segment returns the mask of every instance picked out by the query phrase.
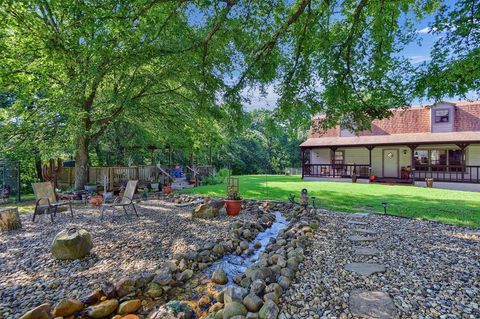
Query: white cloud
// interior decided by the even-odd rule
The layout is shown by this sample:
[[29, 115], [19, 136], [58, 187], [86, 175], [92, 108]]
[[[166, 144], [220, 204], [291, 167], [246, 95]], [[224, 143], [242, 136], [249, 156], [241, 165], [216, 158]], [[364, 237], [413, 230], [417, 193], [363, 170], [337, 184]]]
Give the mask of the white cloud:
[[435, 30], [435, 28], [426, 27], [424, 28], [423, 28], [419, 30], [416, 31], [417, 33], [422, 34], [427, 34]]

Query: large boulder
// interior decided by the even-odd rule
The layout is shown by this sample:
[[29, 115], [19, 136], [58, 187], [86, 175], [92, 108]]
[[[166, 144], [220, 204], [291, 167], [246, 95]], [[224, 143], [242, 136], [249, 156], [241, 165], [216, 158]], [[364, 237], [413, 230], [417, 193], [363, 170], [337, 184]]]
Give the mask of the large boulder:
[[55, 237], [52, 243], [51, 248], [51, 252], [54, 257], [58, 259], [65, 259], [69, 260], [76, 259], [80, 259], [86, 256], [90, 251], [93, 247], [91, 236], [89, 232], [83, 229], [69, 228], [58, 233]]
[[224, 201], [222, 200], [212, 200], [206, 203], [202, 204], [201, 204], [194, 208], [192, 212], [192, 217], [195, 218], [211, 219], [216, 217], [220, 214], [220, 210], [224, 205]]

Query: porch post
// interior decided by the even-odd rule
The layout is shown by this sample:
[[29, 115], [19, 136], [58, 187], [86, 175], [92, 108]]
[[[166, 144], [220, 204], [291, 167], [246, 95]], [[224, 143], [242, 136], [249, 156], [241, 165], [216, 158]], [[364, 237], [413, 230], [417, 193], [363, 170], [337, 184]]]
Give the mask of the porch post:
[[470, 145], [467, 143], [458, 143], [460, 144], [455, 144], [460, 148], [461, 152], [461, 169], [462, 169], [461, 173], [462, 183], [464, 180], [464, 176], [466, 168], [466, 162], [464, 159], [465, 153], [465, 149]]
[[304, 160], [305, 155], [304, 154], [304, 150], [305, 149], [301, 148], [301, 155], [302, 171], [302, 177], [300, 178], [304, 179], [305, 161]]
[[411, 152], [411, 163], [412, 179], [415, 180], [415, 156], [414, 152], [418, 145], [414, 144], [409, 144], [411, 145], [406, 145], [410, 148]]
[[375, 146], [369, 145], [365, 147], [368, 149], [369, 153], [369, 176], [373, 175], [372, 174], [372, 150], [373, 150]]
[[331, 164], [332, 174], [334, 178], [335, 176], [336, 165], [335, 160], [335, 153], [338, 148], [337, 146], [332, 146], [330, 147], [329, 147], [332, 153], [331, 156]]

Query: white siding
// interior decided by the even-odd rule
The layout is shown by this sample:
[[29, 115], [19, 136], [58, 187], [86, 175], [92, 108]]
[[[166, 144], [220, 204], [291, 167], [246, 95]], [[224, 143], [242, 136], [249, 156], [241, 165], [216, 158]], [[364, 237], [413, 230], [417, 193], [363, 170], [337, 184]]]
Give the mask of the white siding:
[[369, 156], [368, 149], [364, 148], [348, 148], [346, 149], [340, 149], [338, 150], [343, 150], [345, 155], [344, 163], [347, 164], [369, 164]]
[[328, 148], [316, 148], [311, 150], [311, 159], [310, 163], [313, 164], [330, 164], [331, 162], [331, 150]]

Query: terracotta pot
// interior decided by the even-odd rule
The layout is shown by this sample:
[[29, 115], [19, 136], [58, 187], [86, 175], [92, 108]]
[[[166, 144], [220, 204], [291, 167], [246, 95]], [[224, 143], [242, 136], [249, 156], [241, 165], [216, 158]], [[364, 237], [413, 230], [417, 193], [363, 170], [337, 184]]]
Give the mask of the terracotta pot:
[[356, 183], [357, 181], [357, 176], [356, 175], [352, 175], [352, 183]]
[[88, 200], [88, 203], [92, 206], [97, 206], [101, 205], [103, 201], [103, 197], [100, 195], [96, 196], [89, 196], [87, 200]]
[[371, 175], [373, 176], [370, 176], [370, 182], [372, 182], [376, 180], [376, 176], [375, 175]]
[[172, 187], [171, 185], [167, 185], [163, 187], [163, 192], [166, 194], [170, 194], [172, 191]]
[[241, 210], [242, 200], [225, 200], [225, 205], [227, 213], [230, 216], [238, 216]]

